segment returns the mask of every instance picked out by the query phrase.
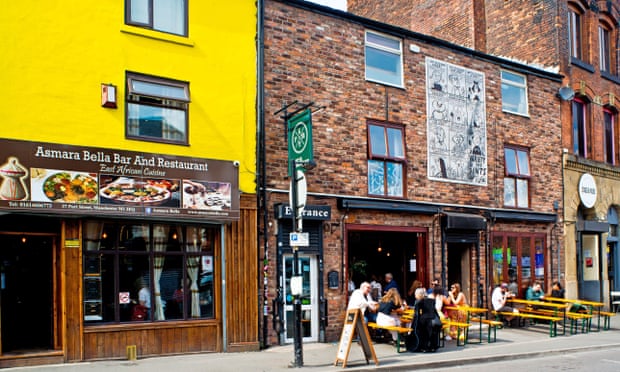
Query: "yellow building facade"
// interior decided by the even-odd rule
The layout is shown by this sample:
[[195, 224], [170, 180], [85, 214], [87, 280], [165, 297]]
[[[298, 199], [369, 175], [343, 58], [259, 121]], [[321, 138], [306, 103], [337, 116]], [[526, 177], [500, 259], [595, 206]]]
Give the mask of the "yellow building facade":
[[[256, 46], [257, 9], [254, 1], [213, 2], [177, 1], [54, 2], [43, 6], [34, 0], [6, 4], [0, 14], [0, 78], [3, 88], [0, 99], [3, 123], [0, 135], [0, 253], [2, 264], [0, 367], [20, 365], [149, 356], [210, 351], [258, 350], [256, 202], [256, 99], [257, 95]], [[43, 295], [46, 301], [37, 305], [38, 318], [43, 310], [45, 320], [32, 322], [29, 310]], [[32, 329], [43, 330], [40, 337], [26, 337], [29, 322]], [[25, 308], [6, 305], [19, 299]], [[11, 325], [22, 324], [20, 332]]]

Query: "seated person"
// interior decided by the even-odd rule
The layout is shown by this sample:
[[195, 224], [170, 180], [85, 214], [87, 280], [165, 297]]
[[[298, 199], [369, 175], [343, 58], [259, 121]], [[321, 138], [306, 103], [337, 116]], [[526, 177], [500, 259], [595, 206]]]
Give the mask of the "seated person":
[[431, 298], [426, 298], [426, 290], [423, 288], [418, 288], [415, 292], [416, 301], [414, 307], [415, 314], [413, 324], [414, 331], [409, 334], [406, 339], [407, 350], [413, 352], [435, 352], [439, 345], [439, 336], [441, 328], [441, 323], [433, 325], [433, 319], [440, 319], [436, 309], [436, 300]]
[[[455, 283], [450, 287], [449, 298], [452, 306], [462, 307], [467, 306], [467, 302], [465, 294], [461, 290], [460, 283]], [[459, 322], [464, 323], [467, 321], [467, 314], [464, 310], [460, 309], [454, 309], [448, 311], [448, 315], [450, 319], [455, 322]], [[445, 337], [448, 341], [452, 338], [456, 338], [458, 331], [456, 326], [450, 326], [449, 336]]]
[[370, 296], [371, 289], [371, 285], [367, 282], [363, 282], [360, 286], [360, 288], [353, 291], [350, 297], [348, 305], [347, 310], [355, 309], [359, 309], [361, 310], [366, 322], [375, 322], [376, 318], [376, 312], [378, 308], [378, 303], [374, 302]]
[[564, 298], [565, 294], [565, 290], [563, 289], [561, 285], [558, 281], [554, 281], [552, 285], [552, 289], [550, 295], [550, 297], [559, 298]]
[[538, 281], [536, 281], [527, 289], [526, 294], [526, 300], [533, 301], [539, 301], [544, 299], [544, 293], [542, 289], [541, 283]]
[[415, 289], [423, 287], [422, 282], [418, 280], [414, 280], [408, 290], [406, 300], [407, 304], [412, 305], [415, 303]]
[[[404, 307], [403, 302], [396, 288], [391, 288], [381, 299], [379, 302], [379, 306], [376, 318], [377, 325], [382, 326], [400, 326], [400, 319], [398, 314], [402, 314]], [[392, 336], [392, 340], [396, 341], [398, 335], [396, 331], [390, 331]]]
[[[506, 305], [507, 299], [509, 297], [514, 297], [514, 295], [508, 292], [508, 283], [501, 283], [501, 285], [496, 287], [493, 291], [491, 300], [492, 304], [494, 310], [498, 312], [503, 312], [518, 313], [518, 310]], [[514, 318], [513, 316], [502, 317], [505, 324], [511, 323]]]

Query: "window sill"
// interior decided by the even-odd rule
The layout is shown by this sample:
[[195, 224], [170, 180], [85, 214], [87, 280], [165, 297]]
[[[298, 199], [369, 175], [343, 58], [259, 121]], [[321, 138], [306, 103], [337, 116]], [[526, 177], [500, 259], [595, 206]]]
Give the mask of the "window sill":
[[606, 71], [601, 71], [601, 76], [605, 79], [609, 80], [617, 84], [620, 84], [620, 77], [614, 75]]
[[121, 32], [133, 35], [145, 37], [153, 39], [172, 43], [187, 46], [193, 47], [195, 44], [193, 40], [188, 38], [174, 35], [152, 30], [136, 27], [125, 25], [121, 25]]
[[591, 65], [579, 59], [572, 57], [570, 59], [570, 63], [573, 65], [577, 66], [591, 73], [594, 73], [595, 71], [594, 67]]
[[524, 113], [520, 112], [512, 111], [506, 109], [502, 109], [502, 111], [503, 113], [515, 115], [527, 118], [531, 118], [530, 117], [529, 113]]

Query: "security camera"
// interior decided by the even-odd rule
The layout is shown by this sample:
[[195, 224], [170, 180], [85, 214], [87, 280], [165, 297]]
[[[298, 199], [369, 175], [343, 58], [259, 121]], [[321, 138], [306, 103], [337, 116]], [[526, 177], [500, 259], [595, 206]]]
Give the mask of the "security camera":
[[234, 162], [233, 160], [233, 165], [234, 167], [238, 167], [240, 166], [240, 162], [236, 160]]

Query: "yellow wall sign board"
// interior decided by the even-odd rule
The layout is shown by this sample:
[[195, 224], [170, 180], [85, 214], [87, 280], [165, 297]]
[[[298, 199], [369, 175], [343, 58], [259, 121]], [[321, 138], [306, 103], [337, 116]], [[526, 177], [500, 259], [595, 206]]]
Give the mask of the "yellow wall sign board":
[[334, 365], [338, 365], [341, 361], [343, 368], [346, 367], [351, 345], [356, 334], [358, 335], [360, 347], [362, 347], [367, 365], [371, 357], [377, 366], [379, 363], [374, 350], [366, 325], [364, 324], [363, 317], [361, 310], [357, 309], [347, 310], [347, 312], [337, 352], [337, 356]]

